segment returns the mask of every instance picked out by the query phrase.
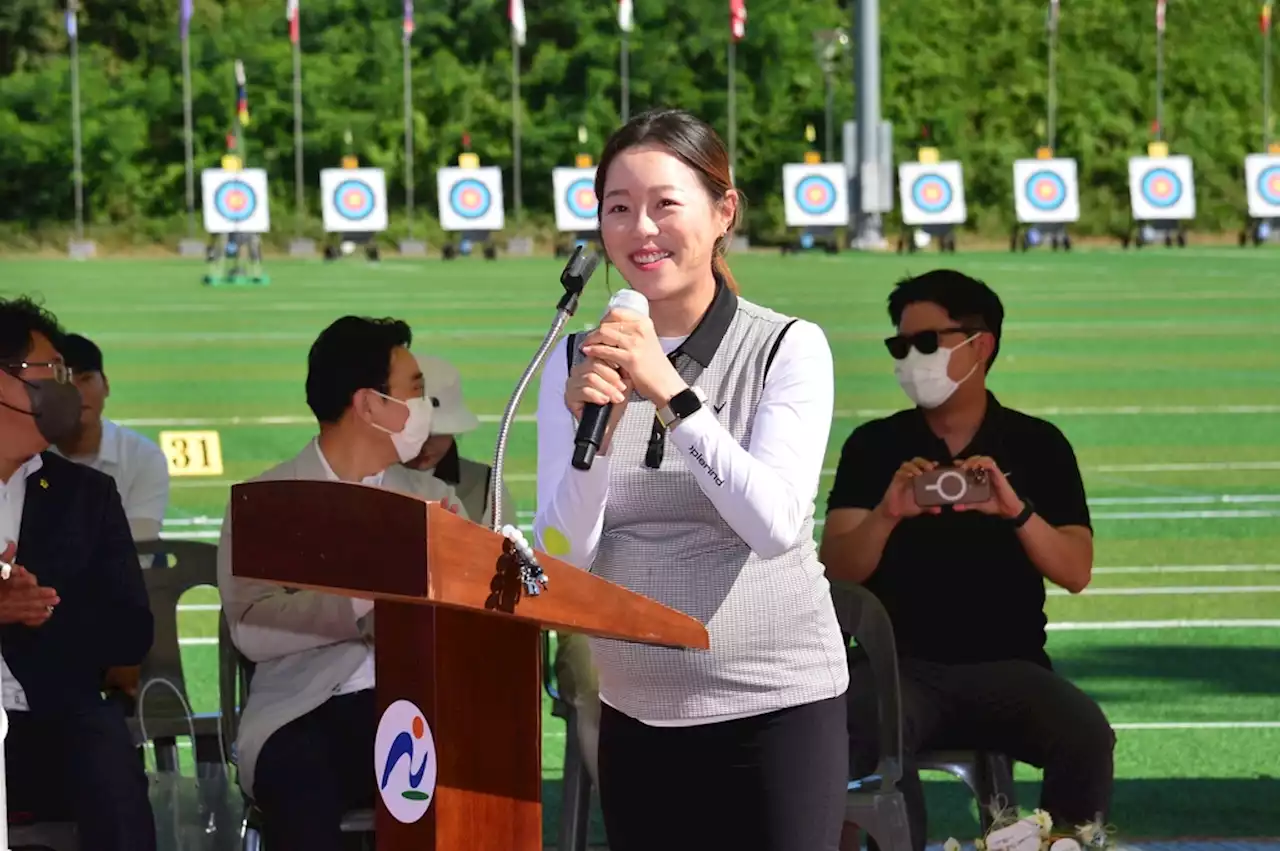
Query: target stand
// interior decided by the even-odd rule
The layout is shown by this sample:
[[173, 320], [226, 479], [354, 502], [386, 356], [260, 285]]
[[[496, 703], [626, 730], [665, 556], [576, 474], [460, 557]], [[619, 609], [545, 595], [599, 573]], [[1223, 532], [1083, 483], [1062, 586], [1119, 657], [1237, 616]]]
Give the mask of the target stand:
[[957, 161], [937, 161], [937, 150], [925, 148], [920, 150], [918, 161], [900, 163], [898, 169], [901, 216], [901, 229], [896, 248], [897, 253], [914, 253], [925, 248], [936, 239], [939, 252], [956, 253], [955, 229], [967, 220], [967, 209], [964, 190], [962, 164]]
[[[595, 190], [596, 167], [588, 165], [580, 165], [576, 167], [556, 167], [552, 169], [553, 193], [556, 231], [561, 235], [554, 246], [555, 257], [568, 257], [580, 246], [600, 245], [598, 201]], [[578, 160], [589, 164], [589, 157], [581, 155]]]
[[1016, 221], [1011, 233], [1010, 252], [1023, 251], [1048, 243], [1054, 251], [1061, 250], [1068, 251], [1073, 247], [1067, 226], [1079, 220], [1078, 169], [1076, 160], [1068, 158], [1053, 158], [1050, 151], [1046, 148], [1039, 150], [1037, 158], [1015, 160], [1013, 168], [1013, 179]]
[[1129, 161], [1129, 182], [1131, 205], [1131, 225], [1121, 238], [1122, 247], [1126, 249], [1131, 245], [1136, 249], [1162, 241], [1166, 247], [1185, 247], [1187, 240], [1186, 222], [1194, 220], [1196, 210], [1194, 177], [1191, 159], [1185, 155], [1167, 155], [1165, 147], [1160, 142], [1151, 146], [1151, 155], [1144, 157], [1132, 157]]
[[1264, 154], [1255, 153], [1245, 157], [1245, 176], [1247, 200], [1247, 215], [1246, 224], [1239, 236], [1239, 245], [1243, 247], [1249, 244], [1256, 246], [1280, 238], [1280, 146], [1272, 145], [1272, 152]]
[[798, 236], [782, 241], [781, 250], [782, 255], [818, 250], [832, 255], [840, 251], [842, 241], [839, 230], [848, 226], [850, 217], [848, 186], [849, 181], [845, 166], [841, 163], [804, 162], [783, 164], [784, 211], [786, 227], [799, 231]]
[[203, 211], [205, 229], [212, 236], [206, 255], [208, 267], [202, 283], [208, 286], [268, 285], [270, 280], [263, 270], [261, 234], [269, 232], [270, 226], [266, 171], [261, 169], [220, 169], [205, 169], [201, 174]]
[[381, 168], [324, 168], [320, 174], [323, 226], [329, 237], [324, 250], [325, 261], [331, 262], [351, 255], [362, 245], [368, 262], [379, 262], [380, 254], [376, 236], [386, 230], [388, 223], [385, 174]]
[[[501, 169], [495, 166], [483, 167], [469, 166], [443, 167], [437, 171], [437, 181], [440, 225], [443, 231], [453, 233], [456, 241], [450, 240], [442, 248], [442, 259], [449, 260], [474, 254], [478, 248], [486, 260], [496, 260], [497, 250], [492, 237], [505, 226]], [[468, 162], [476, 161], [464, 154], [458, 159]]]

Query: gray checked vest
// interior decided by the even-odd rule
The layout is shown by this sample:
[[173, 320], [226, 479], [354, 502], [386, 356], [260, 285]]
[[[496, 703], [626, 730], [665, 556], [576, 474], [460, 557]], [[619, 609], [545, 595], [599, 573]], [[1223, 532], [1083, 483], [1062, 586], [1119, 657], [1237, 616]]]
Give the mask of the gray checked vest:
[[[609, 493], [598, 552], [591, 569], [603, 578], [698, 619], [709, 629], [710, 651], [670, 649], [596, 638], [591, 641], [603, 699], [618, 710], [640, 720], [663, 722], [762, 713], [839, 696], [848, 684], [846, 653], [824, 572], [815, 548], [812, 502], [797, 543], [778, 558], [761, 558], [732, 530], [700, 488], [690, 467], [665, 432], [655, 431], [655, 405], [633, 394], [612, 438]], [[721, 286], [703, 325], [719, 310], [723, 339], [698, 341], [706, 366], [683, 352], [704, 329], [701, 325], [671, 357], [682, 377], [706, 392], [707, 405], [740, 445], [747, 448], [768, 367], [791, 319], [742, 300]], [[583, 359], [578, 345], [583, 335], [575, 335], [566, 348], [572, 364]], [[660, 463], [650, 441], [661, 442]]]

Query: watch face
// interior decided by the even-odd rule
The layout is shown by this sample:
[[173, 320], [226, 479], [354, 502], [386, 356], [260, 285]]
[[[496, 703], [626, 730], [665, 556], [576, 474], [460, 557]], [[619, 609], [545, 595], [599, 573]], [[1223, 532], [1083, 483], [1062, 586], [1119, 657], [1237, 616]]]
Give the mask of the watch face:
[[675, 415], [683, 418], [697, 411], [701, 405], [701, 401], [698, 396], [691, 388], [680, 393], [673, 397], [670, 403], [670, 407]]

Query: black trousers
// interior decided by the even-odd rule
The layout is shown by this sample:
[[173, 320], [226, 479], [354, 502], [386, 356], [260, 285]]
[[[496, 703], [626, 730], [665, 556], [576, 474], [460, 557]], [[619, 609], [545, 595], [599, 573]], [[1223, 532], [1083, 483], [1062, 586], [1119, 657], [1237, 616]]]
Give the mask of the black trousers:
[[292, 721], [272, 734], [263, 745], [255, 768], [253, 798], [263, 817], [263, 843], [270, 851], [332, 851], [359, 846], [360, 836], [343, 836], [339, 828], [342, 817], [348, 810], [373, 807], [375, 791], [373, 760], [377, 713], [373, 689], [335, 696], [310, 713]]
[[843, 696], [750, 718], [691, 727], [657, 727], [643, 724], [603, 704], [599, 740], [600, 798], [610, 851], [704, 851], [711, 848], [731, 848], [735, 851], [837, 851], [839, 843], [848, 775], [845, 700]]
[[130, 736], [123, 710], [114, 703], [102, 703], [74, 713], [53, 715], [20, 711], [9, 712], [10, 727], [5, 742], [7, 805], [15, 821], [74, 821], [77, 825], [81, 847], [114, 851], [153, 851], [156, 847], [156, 833], [143, 761]]
[[[1001, 752], [1015, 760], [1044, 769], [1040, 806], [1063, 828], [1093, 821], [1100, 814], [1106, 821], [1112, 795], [1114, 732], [1099, 706], [1072, 683], [1046, 668], [1027, 661], [1004, 661], [978, 664], [944, 665], [904, 659], [899, 662], [903, 723], [904, 777], [900, 787], [907, 800], [914, 850], [925, 849], [927, 822], [923, 788], [912, 757], [919, 752], [948, 749], [977, 749]], [[879, 755], [875, 685], [866, 661], [856, 649], [851, 651], [849, 701], [850, 765], [856, 778], [873, 772]]]

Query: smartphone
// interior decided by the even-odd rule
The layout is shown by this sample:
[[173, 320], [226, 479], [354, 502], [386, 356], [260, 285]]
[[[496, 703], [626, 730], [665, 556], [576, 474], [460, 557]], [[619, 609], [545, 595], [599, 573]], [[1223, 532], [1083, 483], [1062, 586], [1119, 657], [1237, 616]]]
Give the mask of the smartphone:
[[914, 495], [917, 503], [921, 508], [947, 505], [980, 503], [991, 499], [993, 492], [987, 471], [983, 469], [965, 470], [953, 467], [940, 467], [914, 478]]

